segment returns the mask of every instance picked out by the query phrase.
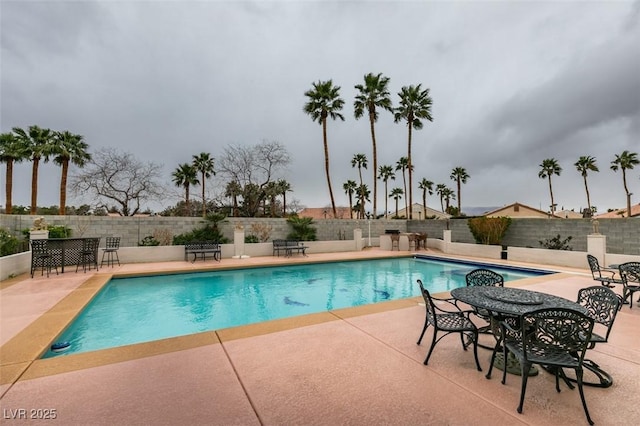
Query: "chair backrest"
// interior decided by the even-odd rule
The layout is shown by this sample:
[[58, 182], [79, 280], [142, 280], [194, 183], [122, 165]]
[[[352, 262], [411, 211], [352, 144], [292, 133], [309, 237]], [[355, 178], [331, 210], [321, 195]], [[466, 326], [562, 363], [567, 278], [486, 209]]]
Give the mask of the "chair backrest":
[[105, 244], [105, 248], [110, 249], [118, 249], [119, 247], [120, 241], [120, 237], [106, 237]]
[[466, 274], [466, 282], [468, 287], [475, 286], [497, 286], [504, 287], [504, 280], [503, 276], [491, 270], [480, 268], [472, 271]]
[[37, 239], [35, 240], [30, 240], [32, 254], [43, 254], [47, 253], [48, 241], [47, 239]]
[[621, 299], [614, 291], [607, 287], [603, 286], [593, 286], [581, 289], [578, 292], [577, 302], [586, 308], [590, 317], [594, 320], [594, 331], [603, 336], [604, 342], [608, 340], [609, 335], [618, 312], [622, 306]]
[[598, 259], [594, 256], [589, 254], [587, 254], [587, 258], [588, 262], [592, 275], [594, 279], [597, 277], [601, 277], [601, 275], [599, 263]]
[[619, 265], [619, 269], [620, 275], [624, 285], [626, 285], [630, 282], [635, 282], [640, 283], [640, 262], [627, 262]]
[[424, 286], [421, 280], [419, 278], [417, 281], [420, 287], [423, 298], [425, 302], [427, 322], [437, 328], [437, 319], [436, 310], [433, 301], [429, 292]]
[[99, 245], [100, 241], [100, 238], [88, 238], [84, 240], [84, 249], [87, 251], [97, 252], [98, 250]]
[[594, 325], [594, 320], [585, 314], [575, 310], [563, 308], [546, 308], [527, 313], [522, 316], [521, 329], [525, 358], [540, 364], [540, 359], [547, 356], [551, 359], [559, 352], [577, 355], [578, 362], [582, 363], [587, 349]]

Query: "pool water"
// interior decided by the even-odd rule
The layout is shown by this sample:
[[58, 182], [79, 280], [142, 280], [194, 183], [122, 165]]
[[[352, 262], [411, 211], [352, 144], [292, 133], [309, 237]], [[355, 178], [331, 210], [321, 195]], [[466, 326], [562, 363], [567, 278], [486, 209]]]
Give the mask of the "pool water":
[[[283, 318], [416, 296], [420, 295], [416, 279], [421, 279], [432, 292], [448, 291], [465, 285], [465, 274], [480, 265], [413, 258], [396, 258], [376, 260], [339, 262], [192, 273], [112, 279], [55, 342], [70, 342], [70, 348], [62, 352], [48, 351], [44, 357], [90, 351]], [[539, 275], [545, 271], [521, 271], [490, 266], [492, 270], [501, 273], [507, 281]]]

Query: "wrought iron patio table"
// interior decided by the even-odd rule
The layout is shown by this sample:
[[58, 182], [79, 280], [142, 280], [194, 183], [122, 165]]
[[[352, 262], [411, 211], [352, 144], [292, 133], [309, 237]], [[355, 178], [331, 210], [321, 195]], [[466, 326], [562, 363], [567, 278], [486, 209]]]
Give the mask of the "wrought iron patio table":
[[[587, 310], [576, 302], [554, 295], [519, 288], [484, 286], [473, 286], [453, 289], [450, 294], [455, 299], [475, 307], [486, 309], [498, 320], [505, 317], [519, 317], [526, 313], [539, 309], [557, 307], [572, 309], [587, 314]], [[520, 369], [517, 365], [512, 368], [508, 368], [508, 372], [520, 375]], [[530, 375], [537, 374], [536, 370], [529, 372]], [[502, 367], [494, 364], [497, 369]]]

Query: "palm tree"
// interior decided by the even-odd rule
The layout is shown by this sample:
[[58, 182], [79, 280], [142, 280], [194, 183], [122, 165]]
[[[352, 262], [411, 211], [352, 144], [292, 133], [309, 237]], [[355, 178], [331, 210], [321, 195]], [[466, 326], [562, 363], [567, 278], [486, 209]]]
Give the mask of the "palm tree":
[[283, 179], [279, 179], [277, 183], [278, 184], [279, 194], [282, 195], [283, 199], [283, 204], [282, 217], [286, 217], [286, 193], [292, 191], [292, 188], [290, 183]]
[[445, 202], [446, 208], [445, 206], [445, 211], [449, 213], [450, 204], [450, 200], [453, 199], [455, 200], [456, 198], [455, 192], [451, 189], [447, 187], [445, 187], [441, 192], [441, 196], [442, 196]]
[[237, 181], [233, 180], [228, 183], [225, 189], [225, 196], [232, 198], [233, 208], [233, 217], [238, 217], [238, 196], [242, 194], [242, 187]]
[[347, 194], [349, 198], [350, 216], [351, 219], [353, 219], [353, 195], [357, 189], [357, 184], [354, 180], [349, 180], [343, 184], [343, 189], [345, 190], [345, 194]]
[[395, 180], [395, 174], [392, 166], [388, 165], [381, 165], [378, 170], [378, 178], [383, 180], [385, 187], [385, 211], [384, 215], [386, 220], [388, 217], [388, 203], [387, 203], [389, 195], [388, 194], [388, 180]]
[[622, 170], [623, 184], [625, 191], [626, 195], [627, 209], [627, 217], [631, 217], [631, 194], [628, 189], [626, 181], [626, 169], [632, 170], [634, 166], [640, 164], [640, 160], [637, 158], [638, 154], [634, 152], [630, 152], [626, 150], [619, 155], [617, 153], [614, 160], [611, 163], [611, 169], [617, 173], [618, 168]]
[[[412, 189], [412, 158], [411, 154], [412, 134], [413, 129], [419, 130], [423, 128], [422, 119], [433, 121], [431, 113], [432, 100], [429, 94], [429, 88], [421, 90], [421, 83], [416, 86], [404, 86], [398, 94], [400, 98], [400, 106], [395, 109], [394, 121], [398, 122], [404, 119], [407, 123], [408, 131], [408, 146], [407, 151], [409, 178], [409, 186], [408, 191], [409, 205], [413, 206]], [[412, 219], [412, 213], [409, 209], [409, 219]]]
[[584, 182], [587, 199], [588, 207], [588, 211], [591, 215], [592, 211], [590, 200], [590, 196], [588, 187], [587, 182], [587, 175], [588, 171], [600, 172], [596, 164], [596, 159], [591, 156], [580, 156], [578, 161], [574, 165], [581, 174], [583, 178]]
[[[351, 162], [352, 167], [357, 167], [358, 169], [360, 181], [360, 191], [365, 187], [363, 183], [362, 172], [361, 173], [362, 168], [367, 169], [367, 159], [365, 154], [355, 154]], [[364, 217], [364, 210], [365, 210], [363, 201], [360, 205], [360, 217]], [[359, 198], [361, 201], [365, 200], [363, 194], [360, 194]]]
[[197, 172], [201, 174], [202, 198], [202, 217], [206, 219], [206, 210], [205, 187], [205, 183], [206, 179], [216, 174], [214, 167], [214, 160], [209, 153], [202, 152], [198, 155], [193, 155], [192, 163]]
[[358, 219], [364, 219], [365, 215], [364, 210], [365, 212], [364, 206], [366, 202], [370, 202], [370, 196], [371, 192], [366, 184], [361, 184], [358, 188], [356, 192], [356, 198], [358, 201], [357, 205], [358, 209]]
[[264, 185], [263, 189], [265, 196], [265, 203], [267, 198], [269, 199], [270, 209], [270, 217], [275, 217], [276, 205], [276, 200], [277, 196], [281, 194], [281, 192], [277, 182], [271, 181]]
[[[402, 171], [402, 174], [404, 186], [404, 194], [408, 193], [407, 192], [406, 171], [407, 170], [409, 166], [409, 162], [408, 157], [402, 157], [397, 161], [395, 169], [397, 171]], [[405, 209], [407, 212], [407, 216], [408, 214], [408, 208], [407, 199], [405, 196]]]
[[189, 194], [190, 186], [199, 184], [196, 168], [192, 165], [188, 163], [182, 163], [172, 174], [172, 180], [176, 186], [185, 188], [185, 204], [186, 216], [191, 216], [190, 203], [190, 196]]
[[331, 184], [329, 168], [329, 156], [327, 136], [327, 118], [329, 117], [334, 120], [338, 118], [344, 121], [344, 116], [338, 112], [344, 107], [344, 102], [339, 96], [340, 86], [333, 86], [332, 79], [324, 82], [320, 81], [313, 83], [313, 89], [304, 93], [309, 98], [308, 102], [304, 105], [304, 112], [311, 116], [312, 120], [317, 122], [322, 126], [323, 136], [325, 167], [325, 171], [333, 212], [333, 217], [337, 219], [337, 213]]
[[29, 127], [27, 131], [17, 127], [12, 128], [14, 133], [22, 145], [22, 148], [27, 152], [27, 156], [32, 162], [31, 200], [30, 214], [34, 216], [37, 212], [37, 200], [39, 164], [41, 159], [46, 163], [49, 159], [52, 153], [52, 149], [54, 134], [50, 129], [43, 129], [35, 125]]
[[551, 202], [551, 215], [554, 216], [555, 214], [555, 206], [553, 193], [552, 188], [552, 175], [561, 175], [562, 169], [559, 165], [556, 159], [551, 158], [549, 159], [545, 159], [540, 165], [541, 169], [538, 175], [541, 179], [548, 178], [548, 182], [549, 186]]
[[399, 213], [398, 208], [398, 202], [404, 193], [404, 191], [400, 188], [393, 188], [389, 196], [395, 200], [395, 216], [397, 219]]
[[87, 162], [91, 160], [91, 155], [87, 152], [88, 144], [83, 141], [83, 135], [72, 134], [68, 131], [62, 132], [54, 132], [53, 147], [54, 162], [62, 167], [60, 186], [60, 198], [59, 215], [65, 215], [66, 207], [66, 195], [68, 171], [70, 162], [80, 167], [84, 167]]
[[439, 196], [441, 205], [441, 210], [444, 214], [445, 211], [444, 206], [444, 194], [448, 188], [445, 184], [437, 184], [436, 187], [436, 193]]
[[0, 135], [0, 162], [6, 163], [5, 194], [6, 198], [5, 205], [5, 214], [12, 214], [12, 197], [13, 169], [14, 163], [18, 163], [27, 158], [27, 153], [25, 152], [23, 144], [19, 141], [13, 133], [4, 133]]
[[432, 196], [433, 192], [433, 182], [428, 180], [424, 177], [419, 183], [419, 188], [423, 190], [422, 196], [423, 202], [424, 217], [427, 218], [427, 203], [426, 201], [427, 193]]
[[366, 110], [369, 116], [371, 136], [372, 140], [373, 180], [374, 184], [373, 189], [373, 204], [374, 218], [377, 214], [377, 181], [376, 177], [377, 165], [377, 150], [374, 124], [378, 118], [377, 107], [393, 112], [392, 103], [387, 87], [390, 79], [379, 74], [375, 75], [371, 73], [364, 76], [364, 85], [356, 85], [355, 87], [358, 91], [354, 103], [354, 114], [356, 119], [362, 118]]
[[452, 171], [450, 178], [456, 181], [457, 183], [458, 215], [462, 214], [461, 213], [461, 185], [462, 183], [466, 184], [467, 180], [471, 177], [467, 173], [465, 169], [461, 167], [455, 167]]

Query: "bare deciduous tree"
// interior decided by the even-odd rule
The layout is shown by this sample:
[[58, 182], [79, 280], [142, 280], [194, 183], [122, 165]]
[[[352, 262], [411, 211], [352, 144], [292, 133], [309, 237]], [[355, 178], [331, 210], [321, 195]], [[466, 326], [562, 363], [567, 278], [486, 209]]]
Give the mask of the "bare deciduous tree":
[[154, 163], [143, 163], [131, 154], [120, 152], [112, 148], [98, 150], [93, 156], [92, 160], [77, 174], [72, 177], [72, 190], [77, 194], [94, 197], [95, 207], [104, 207], [109, 203], [115, 203], [118, 207], [118, 212], [124, 216], [132, 216], [141, 211], [144, 203], [158, 199], [164, 194], [164, 186], [160, 183], [162, 166]]

